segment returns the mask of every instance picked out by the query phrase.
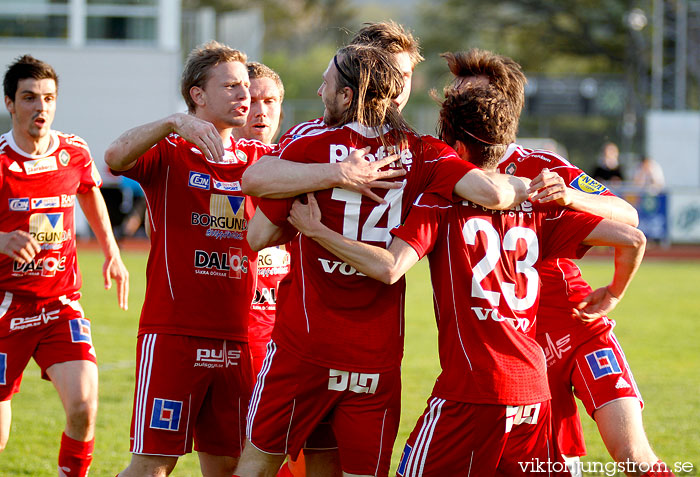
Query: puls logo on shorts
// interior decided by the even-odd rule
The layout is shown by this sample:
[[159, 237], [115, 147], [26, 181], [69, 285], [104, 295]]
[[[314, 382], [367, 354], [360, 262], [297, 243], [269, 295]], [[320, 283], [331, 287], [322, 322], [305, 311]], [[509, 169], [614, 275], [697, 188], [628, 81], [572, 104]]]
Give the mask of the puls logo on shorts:
[[547, 365], [549, 367], [562, 358], [563, 354], [571, 349], [571, 335], [568, 334], [554, 341], [552, 339], [549, 333], [545, 333], [547, 344], [543, 348]]
[[219, 368], [234, 366], [238, 366], [241, 356], [241, 352], [237, 350], [209, 349], [197, 349], [197, 355], [194, 367]]
[[37, 315], [29, 317], [15, 317], [10, 320], [10, 332], [33, 327], [50, 322], [59, 318], [60, 309], [53, 310], [46, 312], [43, 307], [41, 313]]

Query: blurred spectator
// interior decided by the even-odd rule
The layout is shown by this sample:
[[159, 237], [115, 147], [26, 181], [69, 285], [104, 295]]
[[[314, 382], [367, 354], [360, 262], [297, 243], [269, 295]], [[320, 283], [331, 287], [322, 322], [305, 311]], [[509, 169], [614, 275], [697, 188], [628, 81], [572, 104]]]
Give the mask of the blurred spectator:
[[618, 184], [624, 180], [619, 161], [619, 150], [617, 145], [611, 141], [604, 144], [601, 155], [598, 160], [598, 164], [593, 173], [593, 178], [600, 182], [608, 184]]
[[665, 185], [665, 181], [663, 171], [660, 165], [650, 157], [644, 156], [640, 161], [633, 179], [635, 185], [645, 188], [648, 192], [656, 193], [661, 191]]
[[117, 236], [120, 239], [133, 237], [144, 222], [146, 215], [146, 210], [147, 206], [144, 193], [140, 185], [135, 181], [123, 176], [121, 178], [120, 187], [122, 194], [122, 201], [120, 205], [120, 210], [125, 216], [120, 226]]

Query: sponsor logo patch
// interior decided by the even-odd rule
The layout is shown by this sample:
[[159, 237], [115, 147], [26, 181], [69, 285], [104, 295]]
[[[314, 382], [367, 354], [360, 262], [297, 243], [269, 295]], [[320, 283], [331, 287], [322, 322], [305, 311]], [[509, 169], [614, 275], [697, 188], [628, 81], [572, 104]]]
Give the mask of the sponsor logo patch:
[[30, 203], [29, 198], [11, 198], [8, 200], [9, 204], [9, 209], [12, 211], [30, 211]]
[[69, 321], [70, 328], [72, 341], [74, 343], [85, 343], [92, 344], [91, 337], [91, 328], [90, 321], [86, 319], [82, 318], [77, 318]]
[[59, 251], [48, 252], [44, 257], [36, 259], [36, 258], [30, 262], [22, 264], [16, 261], [13, 262], [13, 276], [23, 275], [53, 277], [56, 273], [65, 271], [66, 256], [61, 256]]
[[244, 255], [242, 249], [233, 247], [229, 247], [228, 252], [209, 252], [201, 250], [195, 250], [194, 262], [195, 272], [200, 275], [207, 275], [240, 279], [243, 273], [248, 273], [249, 267], [248, 268], [249, 261], [248, 257]]
[[47, 313], [43, 307], [41, 313], [37, 315], [29, 317], [15, 317], [10, 320], [10, 331], [14, 331], [33, 327], [48, 323], [49, 322], [58, 319], [60, 310], [59, 309], [48, 311]]
[[602, 194], [608, 190], [605, 186], [591, 177], [584, 173], [580, 173], [569, 185], [573, 188], [579, 190], [586, 193], [598, 195]]
[[189, 180], [188, 185], [191, 187], [197, 188], [205, 190], [210, 190], [210, 183], [211, 179], [210, 175], [194, 171], [189, 171]]
[[242, 353], [238, 350], [226, 350], [225, 355], [223, 349], [198, 349], [196, 361], [193, 367], [220, 368], [238, 365]]
[[5, 353], [0, 353], [0, 385], [7, 385], [6, 378], [7, 356], [7, 354]]
[[61, 207], [72, 207], [74, 206], [75, 196], [73, 195], [62, 194], [61, 197]]
[[174, 431], [179, 431], [179, 425], [181, 417], [182, 405], [183, 405], [182, 401], [176, 401], [158, 398], [154, 398], [150, 428]]
[[608, 375], [615, 374], [621, 374], [622, 372], [621, 368], [612, 349], [610, 348], [604, 348], [585, 355], [585, 358], [592, 373], [594, 378], [596, 380]]
[[56, 208], [60, 207], [60, 198], [57, 196], [53, 197], [33, 198], [31, 200], [31, 209], [39, 209]]
[[219, 239], [227, 239], [231, 238], [239, 240], [243, 240], [243, 234], [247, 229], [248, 224], [245, 215], [245, 197], [216, 194], [212, 194], [210, 198], [209, 214], [203, 213], [192, 212], [191, 217], [191, 224], [207, 227], [206, 236], [213, 237]]
[[227, 192], [234, 192], [241, 191], [240, 181], [230, 182], [224, 182], [213, 179], [212, 181], [214, 189]]
[[59, 249], [64, 242], [71, 239], [71, 230], [64, 230], [63, 221], [63, 212], [56, 213], [35, 213], [30, 216], [29, 225], [29, 233], [42, 245], [42, 249]]
[[54, 171], [58, 169], [56, 159], [54, 156], [32, 160], [23, 162], [26, 174], [30, 175], [42, 173], [50, 171]]

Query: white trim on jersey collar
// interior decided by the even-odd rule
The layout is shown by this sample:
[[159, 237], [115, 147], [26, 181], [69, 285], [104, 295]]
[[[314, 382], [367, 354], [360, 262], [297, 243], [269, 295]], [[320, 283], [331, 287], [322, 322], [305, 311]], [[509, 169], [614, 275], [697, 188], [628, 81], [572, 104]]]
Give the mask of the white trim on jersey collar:
[[[344, 124], [344, 127], [347, 127], [351, 129], [365, 137], [370, 138], [380, 137], [375, 128], [366, 127], [356, 122]], [[381, 134], [385, 134], [391, 129], [387, 124], [382, 126]]]
[[506, 151], [500, 159], [498, 163], [499, 165], [508, 159], [514, 152], [516, 148], [522, 148], [522, 146], [521, 146], [516, 143], [510, 143], [507, 148]]
[[51, 142], [47, 150], [44, 154], [38, 155], [29, 154], [20, 148], [16, 143], [13, 136], [13, 128], [2, 136], [5, 140], [10, 148], [15, 152], [20, 155], [32, 159], [37, 159], [46, 157], [52, 154], [57, 150], [60, 143], [56, 131], [50, 129], [49, 133], [51, 138]]

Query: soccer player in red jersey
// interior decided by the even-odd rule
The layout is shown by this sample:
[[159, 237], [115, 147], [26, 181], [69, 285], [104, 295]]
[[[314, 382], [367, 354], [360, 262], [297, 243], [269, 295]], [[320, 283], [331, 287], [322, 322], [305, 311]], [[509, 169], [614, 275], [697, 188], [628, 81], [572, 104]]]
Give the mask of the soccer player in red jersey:
[[[312, 195], [308, 205], [294, 204], [290, 222], [361, 272], [387, 283], [393, 283], [422, 256], [429, 255], [439, 333], [439, 347], [442, 370], [427, 408], [407, 443], [397, 475], [532, 475], [540, 469], [547, 475], [564, 474], [564, 462], [556, 458], [550, 438], [549, 395], [544, 357], [535, 339], [535, 318], [539, 288], [538, 267], [547, 257], [576, 256], [585, 251], [583, 245], [604, 244], [616, 246], [616, 272], [609, 289], [622, 295], [641, 261], [645, 239], [637, 229], [591, 215], [576, 213], [558, 206], [524, 203], [509, 211], [492, 211], [467, 201], [456, 204], [426, 193], [418, 198], [404, 224], [392, 232], [395, 237], [388, 250], [350, 240], [320, 222], [321, 214]], [[515, 138], [518, 117], [505, 95], [493, 88], [462, 85], [458, 77], [453, 88], [447, 90], [440, 117], [441, 137], [454, 144], [461, 157], [492, 170], [508, 144]], [[594, 302], [579, 312], [589, 317], [601, 312], [600, 304]]]
[[139, 324], [135, 394], [131, 436], [132, 461], [120, 476], [161, 476], [170, 474], [180, 456], [191, 451], [193, 439], [204, 476], [230, 476], [242, 449], [246, 413], [253, 382], [251, 359], [248, 344], [248, 317], [257, 275], [257, 255], [246, 243], [246, 233], [254, 208], [250, 198], [241, 193], [240, 179], [244, 170], [272, 147], [255, 140], [234, 140], [231, 130], [245, 125], [250, 105], [249, 84], [245, 54], [213, 41], [191, 51], [184, 68], [181, 90], [190, 114], [177, 114], [127, 131], [109, 146], [104, 158], [113, 171], [139, 181], [148, 201], [152, 243], [147, 266], [147, 290]]
[[[247, 436], [249, 440], [237, 472], [240, 476], [265, 475], [279, 464], [283, 451], [295, 456], [309, 432], [322, 419], [329, 416], [338, 443], [342, 468], [345, 475], [387, 475], [391, 449], [397, 431], [400, 403], [399, 367], [403, 345], [403, 282], [391, 287], [379, 285], [311, 241], [299, 236], [293, 243], [291, 273], [280, 285], [277, 317], [273, 336], [250, 406]], [[390, 55], [375, 47], [351, 45], [340, 50], [330, 62], [318, 93], [323, 98], [326, 129], [292, 139], [280, 149], [280, 158], [321, 166], [346, 159], [352, 150], [369, 147], [372, 158], [381, 161], [394, 149], [393, 168], [405, 169], [404, 179], [383, 195], [381, 203], [363, 199], [360, 193], [337, 188], [318, 193], [334, 228], [355, 239], [387, 245], [391, 238], [388, 231], [400, 223], [414, 197], [426, 190], [451, 198], [455, 187], [470, 184], [466, 189], [480, 201], [506, 207], [525, 198], [523, 181], [501, 191], [485, 174], [458, 158], [452, 149], [434, 138], [416, 136], [404, 122], [393, 100], [404, 88], [403, 76]], [[251, 224], [248, 239], [254, 249], [288, 239], [286, 221], [291, 201], [262, 201]]]
[[66, 426], [62, 436], [58, 459], [59, 476], [86, 476], [92, 459], [98, 392], [98, 376], [95, 352], [91, 341], [90, 324], [79, 303], [81, 282], [76, 253], [74, 210], [76, 197], [105, 255], [103, 270], [106, 289], [115, 279], [119, 306], [126, 311], [128, 303], [128, 273], [122, 262], [112, 231], [104, 200], [98, 189], [102, 183], [86, 143], [81, 138], [51, 129], [56, 109], [58, 77], [51, 66], [26, 54], [10, 65], [4, 77], [5, 105], [12, 117], [12, 130], [0, 136], [0, 199], [4, 205], [0, 212], [0, 397], [0, 450], [4, 449], [9, 437], [11, 421], [11, 398], [19, 389], [23, 371], [32, 356], [41, 369], [43, 378], [51, 381], [57, 390], [66, 414]]
[[[258, 251], [258, 273], [255, 294], [250, 311], [248, 330], [249, 334], [248, 341], [251, 352], [255, 378], [261, 368], [275, 321], [276, 300], [279, 282], [289, 273], [290, 256], [283, 245], [268, 248]], [[246, 125], [232, 130], [236, 139], [256, 139], [266, 144], [272, 144], [279, 127], [282, 113], [282, 103], [284, 95], [284, 86], [278, 74], [266, 65], [256, 62], [249, 62], [247, 65], [250, 83], [251, 104]], [[303, 477], [306, 472], [302, 453], [297, 460], [289, 459], [283, 465], [278, 473], [278, 477], [290, 476]]]
[[[545, 261], [541, 267], [542, 297], [538, 311], [537, 340], [545, 351], [552, 402], [554, 432], [563, 455], [573, 459], [574, 470], [579, 456], [585, 455], [585, 444], [574, 394], [582, 400], [588, 413], [596, 422], [607, 449], [616, 461], [624, 464], [629, 475], [666, 475], [673, 475], [652, 450], [644, 431], [641, 412], [643, 401], [621, 348], [613, 332], [614, 321], [606, 317], [586, 322], [571, 319], [571, 308], [593, 291], [573, 261], [563, 258]], [[498, 164], [498, 169], [502, 172], [534, 179], [533, 186], [543, 189], [538, 199], [545, 201], [555, 201], [572, 209], [597, 215], [634, 226], [638, 223], [636, 209], [562, 157], [549, 151], [528, 149], [512, 143]], [[504, 92], [519, 113], [524, 105], [524, 77], [518, 64], [509, 58], [474, 48], [462, 56], [463, 77], [489, 84]], [[618, 298], [607, 294], [605, 299], [614, 303]]]

